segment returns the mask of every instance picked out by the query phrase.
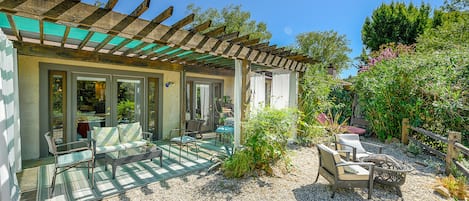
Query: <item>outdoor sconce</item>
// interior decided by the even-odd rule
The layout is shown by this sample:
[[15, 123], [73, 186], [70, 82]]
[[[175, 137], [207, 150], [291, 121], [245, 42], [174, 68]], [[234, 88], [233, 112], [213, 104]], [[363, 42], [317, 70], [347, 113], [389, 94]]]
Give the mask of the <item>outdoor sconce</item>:
[[172, 81], [169, 81], [165, 83], [165, 87], [167, 87], [167, 88], [175, 85], [176, 84]]

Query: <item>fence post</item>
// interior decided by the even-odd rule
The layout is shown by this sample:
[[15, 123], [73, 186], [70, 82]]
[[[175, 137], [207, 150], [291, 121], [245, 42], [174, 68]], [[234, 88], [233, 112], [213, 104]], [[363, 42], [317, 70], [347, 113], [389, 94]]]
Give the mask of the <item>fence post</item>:
[[445, 160], [446, 164], [445, 165], [445, 172], [448, 176], [451, 173], [450, 168], [452, 164], [453, 160], [453, 159], [457, 159], [459, 155], [459, 149], [456, 148], [455, 145], [456, 142], [460, 143], [461, 141], [461, 133], [452, 131], [449, 131], [448, 134], [448, 143], [447, 152]]
[[409, 128], [410, 128], [409, 124], [409, 120], [408, 118], [404, 118], [403, 120], [402, 118], [402, 121], [401, 142], [406, 145], [408, 144], [408, 140]]

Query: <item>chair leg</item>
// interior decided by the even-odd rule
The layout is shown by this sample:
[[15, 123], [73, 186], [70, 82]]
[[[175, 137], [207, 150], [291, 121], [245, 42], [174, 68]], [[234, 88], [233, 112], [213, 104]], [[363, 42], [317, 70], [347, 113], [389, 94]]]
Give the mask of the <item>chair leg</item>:
[[179, 146], [179, 163], [181, 163], [181, 157], [182, 151], [181, 153], [182, 149], [182, 142]]
[[55, 184], [57, 172], [57, 169], [59, 168], [55, 167], [54, 174], [53, 176], [51, 185], [49, 193], [49, 197], [52, 197], [53, 193], [55, 189]]
[[332, 192], [331, 198], [334, 198], [337, 188], [334, 184], [332, 187], [333, 194]]
[[313, 183], [316, 183], [318, 181], [319, 175], [319, 169], [315, 180]]
[[[94, 182], [94, 165], [91, 169], [91, 176], [92, 174], [91, 179], [91, 188], [94, 189], [94, 185], [95, 187]], [[93, 159], [93, 163], [95, 160], [96, 159]]]
[[197, 160], [199, 159], [198, 153], [199, 149], [196, 141], [195, 144], [196, 149], [195, 152], [196, 150]]
[[169, 160], [171, 157], [170, 158], [171, 154], [171, 141], [169, 144], [169, 149], [168, 153], [169, 151], [168, 158]]

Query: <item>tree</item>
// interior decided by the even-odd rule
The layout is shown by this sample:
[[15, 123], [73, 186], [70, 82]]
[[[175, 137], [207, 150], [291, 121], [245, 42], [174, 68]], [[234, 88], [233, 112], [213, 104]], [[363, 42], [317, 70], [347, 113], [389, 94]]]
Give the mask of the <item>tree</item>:
[[340, 35], [334, 31], [326, 31], [324, 32], [309, 32], [300, 34], [296, 36], [296, 49], [300, 52], [309, 55], [313, 59], [319, 61], [319, 65], [324, 68], [332, 64], [335, 68], [336, 66], [338, 72], [343, 69], [347, 68], [349, 66], [347, 64], [350, 60], [347, 54], [352, 51], [348, 46], [348, 41], [345, 35]]
[[251, 15], [250, 12], [241, 10], [241, 5], [230, 5], [222, 9], [221, 11], [213, 8], [209, 8], [204, 11], [199, 7], [198, 7], [193, 4], [187, 5], [187, 10], [195, 14], [194, 26], [205, 22], [212, 19], [212, 28], [207, 30], [208, 31], [220, 26], [226, 25], [226, 33], [240, 32], [240, 36], [244, 35], [249, 34], [251, 39], [256, 38], [260, 38], [261, 41], [267, 41], [272, 37], [271, 33], [267, 29], [267, 25], [262, 22], [258, 22], [250, 19]]
[[469, 10], [469, 0], [445, 0], [444, 4], [442, 8], [447, 11], [460, 11]]
[[362, 28], [362, 39], [365, 46], [373, 51], [379, 50], [380, 46], [384, 44], [388, 44], [392, 42], [408, 45], [414, 44], [416, 42], [416, 38], [428, 28], [431, 21], [429, 15], [431, 9], [429, 5], [422, 4], [419, 8], [415, 7], [412, 3], [407, 6], [403, 3], [396, 3], [394, 2], [388, 5], [383, 3], [380, 7], [373, 11], [371, 18], [367, 17]]

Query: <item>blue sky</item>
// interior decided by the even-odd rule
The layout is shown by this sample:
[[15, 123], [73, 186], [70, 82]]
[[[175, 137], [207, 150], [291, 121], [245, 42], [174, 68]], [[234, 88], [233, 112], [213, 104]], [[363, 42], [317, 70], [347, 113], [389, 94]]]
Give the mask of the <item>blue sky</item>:
[[[364, 21], [367, 16], [371, 16], [372, 12], [383, 3], [389, 3], [393, 1], [389, 0], [329, 0], [325, 1], [321, 0], [272, 0], [268, 1], [250, 0], [152, 0], [150, 7], [141, 17], [150, 20], [171, 5], [174, 6], [173, 16], [166, 20], [163, 24], [170, 25], [189, 14], [186, 10], [187, 5], [193, 3], [203, 9], [210, 8], [216, 8], [220, 9], [231, 4], [238, 5], [242, 5], [242, 10], [250, 12], [253, 20], [265, 22], [272, 35], [270, 42], [279, 46], [285, 46], [294, 44], [296, 35], [306, 32], [334, 30], [340, 34], [344, 34], [347, 38], [352, 52], [348, 55], [352, 59], [360, 55], [362, 47], [361, 34], [361, 29]], [[120, 0], [117, 4], [114, 10], [126, 14], [131, 13], [141, 1], [137, 0]], [[432, 8], [438, 8], [443, 4], [444, 0], [423, 0], [423, 2], [430, 4]], [[341, 77], [345, 78], [351, 75], [356, 75], [357, 69], [352, 67], [342, 72]], [[420, 5], [422, 0], [402, 0], [398, 2], [412, 3], [415, 5]], [[92, 3], [96, 0], [84, 0], [85, 3]]]

